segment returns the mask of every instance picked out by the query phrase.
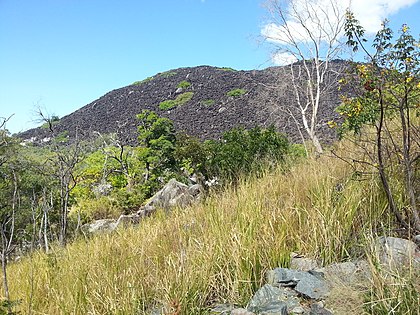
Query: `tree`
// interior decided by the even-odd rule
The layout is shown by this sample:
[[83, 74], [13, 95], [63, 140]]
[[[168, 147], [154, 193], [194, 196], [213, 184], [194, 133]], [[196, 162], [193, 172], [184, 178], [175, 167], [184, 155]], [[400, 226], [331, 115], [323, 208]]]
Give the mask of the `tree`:
[[345, 18], [343, 7], [337, 0], [322, 1], [318, 0], [269, 0], [267, 4], [267, 9], [271, 16], [271, 20], [262, 31], [263, 37], [268, 41], [274, 44], [275, 50], [273, 58], [282, 64], [290, 64], [290, 73], [295, 99], [291, 109], [288, 103], [284, 106], [280, 104], [282, 110], [290, 114], [298, 126], [300, 132], [301, 125], [318, 153], [322, 153], [323, 149], [318, 136], [319, 123], [318, 114], [321, 107], [326, 105], [326, 98], [329, 93], [337, 89], [337, 79], [341, 71], [333, 70], [330, 65], [331, 61], [338, 58], [343, 46], [339, 40], [343, 29]]
[[6, 305], [8, 309], [8, 313], [11, 313], [11, 303], [9, 291], [7, 272], [7, 265], [9, 256], [13, 251], [15, 246], [14, 246], [16, 210], [18, 202], [18, 183], [15, 166], [13, 162], [15, 154], [15, 141], [10, 137], [6, 127], [7, 118], [1, 118], [0, 125], [0, 257], [2, 266], [3, 282], [3, 287], [6, 300]]
[[[402, 226], [420, 232], [420, 216], [418, 206], [419, 187], [420, 133], [419, 121], [420, 111], [419, 103], [420, 97], [420, 41], [415, 39], [410, 33], [408, 25], [403, 25], [397, 38], [393, 39], [393, 33], [385, 20], [382, 28], [376, 35], [373, 42], [373, 52], [369, 51], [365, 46], [364, 30], [349, 10], [345, 28], [348, 39], [347, 43], [355, 51], [362, 50], [368, 63], [355, 64], [354, 73], [346, 83], [356, 88], [353, 93], [357, 96], [343, 96], [343, 104], [337, 109], [343, 118], [341, 128], [342, 132], [353, 131], [359, 138], [363, 137], [366, 160], [356, 162], [367, 164], [377, 170], [382, 186], [387, 197], [390, 210]], [[374, 132], [373, 141], [366, 145], [371, 137], [367, 134], [373, 127]], [[403, 188], [400, 192], [394, 178], [403, 183]]]
[[172, 121], [166, 118], [159, 117], [155, 112], [148, 110], [143, 110], [137, 117], [139, 121], [138, 130], [139, 134], [138, 138], [139, 142], [139, 157], [145, 164], [145, 181], [148, 182], [155, 181], [167, 171], [172, 171], [176, 166], [174, 155], [176, 142], [175, 130]]
[[62, 142], [62, 135], [56, 134], [54, 121], [57, 121], [57, 116], [49, 116], [43, 113], [40, 107], [37, 111], [38, 111], [39, 120], [44, 122], [48, 127], [53, 139], [50, 145], [53, 156], [49, 158], [46, 164], [46, 172], [50, 172], [51, 176], [58, 182], [59, 192], [60, 226], [59, 241], [62, 246], [65, 246], [67, 241], [68, 217], [71, 191], [76, 187], [78, 178], [77, 179], [76, 165], [85, 158], [89, 150], [86, 142], [82, 140], [79, 136], [78, 130], [75, 131], [75, 136], [70, 140], [66, 139]]

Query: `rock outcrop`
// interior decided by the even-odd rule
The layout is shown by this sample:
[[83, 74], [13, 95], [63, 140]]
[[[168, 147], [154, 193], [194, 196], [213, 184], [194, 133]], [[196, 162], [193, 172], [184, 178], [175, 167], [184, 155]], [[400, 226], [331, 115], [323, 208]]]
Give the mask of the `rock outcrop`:
[[159, 209], [163, 209], [168, 212], [174, 207], [179, 207], [184, 208], [200, 200], [203, 193], [202, 185], [196, 184], [188, 186], [173, 179], [171, 179], [165, 186], [152, 197], [149, 200], [136, 214], [122, 215], [116, 220], [108, 219], [97, 220], [91, 223], [86, 224], [82, 226], [82, 231], [86, 234], [93, 234], [98, 233], [111, 232], [118, 228], [125, 227], [132, 225], [136, 225], [140, 223], [141, 219], [152, 214]]
[[175, 179], [171, 179], [165, 186], [152, 197], [149, 200], [136, 214], [140, 216], [145, 216], [149, 215], [154, 212], [158, 209], [163, 209], [167, 211], [174, 207], [185, 207], [190, 205], [194, 202], [199, 200], [203, 193], [203, 189], [201, 185], [197, 184], [190, 186], [188, 186], [180, 182]]

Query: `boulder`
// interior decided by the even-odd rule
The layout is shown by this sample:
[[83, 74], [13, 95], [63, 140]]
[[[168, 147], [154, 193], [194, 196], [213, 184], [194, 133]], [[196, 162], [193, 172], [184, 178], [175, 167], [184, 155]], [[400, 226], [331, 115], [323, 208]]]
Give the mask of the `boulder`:
[[290, 269], [294, 269], [304, 271], [314, 270], [319, 268], [319, 265], [317, 261], [313, 259], [302, 257], [295, 253], [291, 253]]
[[248, 311], [258, 314], [273, 314], [280, 315], [287, 314], [287, 310], [300, 306], [299, 299], [296, 293], [286, 288], [281, 288], [275, 287], [269, 284], [266, 284], [255, 293], [253, 297], [250, 301], [247, 307]]
[[230, 314], [233, 315], [255, 315], [255, 313], [254, 313], [242, 308], [236, 308], [238, 309], [233, 309]]
[[97, 220], [91, 223], [85, 224], [81, 227], [82, 232], [87, 233], [93, 234], [96, 233], [104, 233], [111, 232], [115, 229], [116, 225], [116, 221], [112, 219], [100, 219], [102, 220]]
[[313, 305], [312, 303], [310, 310], [309, 315], [333, 315], [333, 313], [325, 308], [321, 306], [317, 305], [319, 304], [314, 303]]
[[341, 263], [337, 263], [329, 265], [323, 268], [318, 269], [318, 271], [322, 272], [328, 280], [334, 281], [338, 281], [342, 283], [352, 284], [360, 280], [367, 279], [366, 273], [364, 269], [366, 265], [364, 263], [346, 262]]
[[235, 308], [235, 306], [231, 304], [217, 304], [210, 310], [210, 314], [221, 314], [226, 315], [231, 314], [231, 313]]
[[201, 185], [195, 184], [197, 185], [188, 186], [184, 184], [179, 182], [175, 179], [171, 179], [165, 186], [152, 197], [150, 199], [137, 213], [137, 215], [142, 216], [149, 215], [156, 211], [159, 208], [165, 209], [167, 211], [173, 207], [185, 207], [190, 205], [201, 197], [202, 191]]
[[277, 268], [272, 270], [267, 273], [267, 282], [272, 285], [278, 287], [291, 287], [295, 291], [300, 294], [308, 298], [317, 300], [326, 298], [330, 292], [330, 288], [324, 279], [322, 279], [322, 273], [314, 272], [310, 272], [300, 271], [284, 268]]
[[413, 242], [409, 240], [399, 238], [382, 236], [376, 239], [375, 244], [375, 249], [378, 255], [379, 262], [384, 265], [393, 268], [400, 268], [408, 265], [412, 263], [419, 265], [420, 263], [420, 255], [417, 250], [417, 245]]

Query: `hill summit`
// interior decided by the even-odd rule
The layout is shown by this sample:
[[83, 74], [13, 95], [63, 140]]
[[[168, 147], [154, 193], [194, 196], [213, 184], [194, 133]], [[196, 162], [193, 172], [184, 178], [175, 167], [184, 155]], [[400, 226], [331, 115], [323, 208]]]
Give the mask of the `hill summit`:
[[[214, 139], [220, 137], [222, 133], [235, 127], [251, 128], [257, 126], [266, 127], [273, 124], [279, 131], [283, 132], [293, 141], [299, 140], [300, 119], [299, 113], [293, 105], [295, 98], [290, 66], [268, 68], [263, 70], [239, 71], [229, 68], [221, 68], [206, 66], [198, 66], [171, 70], [121, 88], [109, 92], [100, 98], [62, 118], [55, 124], [54, 133], [59, 134], [65, 132], [70, 138], [77, 132], [86, 135], [94, 133], [118, 133], [121, 141], [130, 144], [137, 143], [137, 122], [136, 115], [146, 108], [172, 120], [178, 132], [184, 132], [202, 139]], [[340, 102], [338, 90], [324, 95], [319, 114], [319, 133], [322, 142], [330, 142], [334, 137], [334, 133], [326, 126], [326, 122], [336, 116], [334, 110]], [[19, 135], [22, 139], [30, 139], [34, 141], [51, 138], [51, 133], [48, 129], [39, 127], [24, 132]], [[343, 61], [334, 61], [330, 67], [342, 70]], [[294, 114], [298, 119], [294, 120], [289, 113]]]

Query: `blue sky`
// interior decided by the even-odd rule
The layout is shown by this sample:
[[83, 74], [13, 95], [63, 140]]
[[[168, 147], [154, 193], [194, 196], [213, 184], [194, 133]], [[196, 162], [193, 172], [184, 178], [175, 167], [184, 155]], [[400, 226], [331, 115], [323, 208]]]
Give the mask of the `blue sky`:
[[[18, 132], [34, 126], [34, 109], [39, 105], [50, 113], [62, 117], [91, 102], [109, 91], [167, 70], [182, 67], [202, 65], [223, 66], [239, 69], [260, 69], [271, 65], [269, 48], [258, 44], [260, 33], [267, 15], [261, 0], [68, 0], [0, 0], [0, 118], [15, 114], [6, 125], [11, 132]], [[414, 34], [420, 33], [420, 2], [416, 0], [401, 0], [401, 8], [396, 14], [389, 16], [393, 26], [408, 22]], [[371, 0], [394, 3], [399, 1]], [[381, 13], [387, 16], [395, 11]]]

